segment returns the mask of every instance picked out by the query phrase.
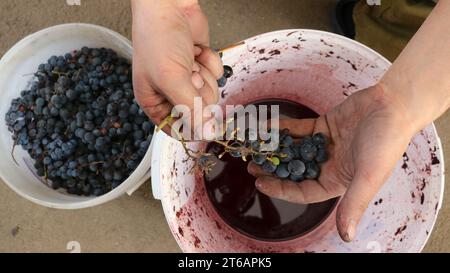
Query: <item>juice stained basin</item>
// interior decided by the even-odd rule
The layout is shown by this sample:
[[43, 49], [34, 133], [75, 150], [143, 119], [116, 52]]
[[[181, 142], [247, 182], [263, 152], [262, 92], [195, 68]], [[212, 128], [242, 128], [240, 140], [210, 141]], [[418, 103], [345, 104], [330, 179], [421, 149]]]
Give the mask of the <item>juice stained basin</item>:
[[[169, 226], [182, 250], [186, 252], [420, 252], [428, 239], [442, 203], [444, 179], [444, 165], [441, 145], [434, 126], [430, 125], [413, 138], [404, 156], [398, 163], [392, 175], [370, 204], [360, 223], [355, 240], [351, 243], [342, 243], [335, 226], [334, 212], [314, 230], [300, 237], [280, 242], [261, 241], [244, 235], [224, 222], [212, 205], [207, 195], [201, 173], [191, 173], [192, 163], [183, 161], [186, 157], [180, 143], [161, 133], [156, 136], [152, 161], [152, 180], [154, 196], [161, 200]], [[326, 113], [353, 93], [373, 85], [379, 81], [390, 65], [387, 60], [372, 50], [356, 42], [334, 34], [310, 30], [286, 30], [265, 34], [249, 39], [224, 52], [224, 64], [230, 65], [235, 73], [225, 88], [220, 90], [220, 105], [246, 104], [261, 100], [282, 99], [300, 103], [320, 114]], [[192, 148], [198, 148], [198, 144], [191, 144]]]

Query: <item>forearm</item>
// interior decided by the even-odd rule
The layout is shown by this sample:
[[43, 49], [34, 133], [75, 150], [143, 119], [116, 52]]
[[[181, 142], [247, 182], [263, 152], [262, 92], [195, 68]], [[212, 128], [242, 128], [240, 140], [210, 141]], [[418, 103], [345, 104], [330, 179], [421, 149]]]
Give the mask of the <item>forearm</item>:
[[400, 105], [406, 116], [413, 125], [413, 130], [417, 131], [421, 129], [444, 113], [450, 105], [450, 1], [440, 1], [426, 21], [381, 81], [381, 84], [394, 100]]

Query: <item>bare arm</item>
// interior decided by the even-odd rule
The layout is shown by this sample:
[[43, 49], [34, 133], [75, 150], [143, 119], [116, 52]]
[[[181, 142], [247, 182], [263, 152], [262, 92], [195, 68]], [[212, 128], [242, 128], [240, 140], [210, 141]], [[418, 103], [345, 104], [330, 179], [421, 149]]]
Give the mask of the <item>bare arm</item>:
[[445, 112], [450, 107], [450, 1], [440, 1], [426, 21], [401, 54], [392, 67], [381, 81], [381, 83], [398, 101], [403, 106], [405, 111], [413, 126], [412, 130], [418, 131], [437, 118]]

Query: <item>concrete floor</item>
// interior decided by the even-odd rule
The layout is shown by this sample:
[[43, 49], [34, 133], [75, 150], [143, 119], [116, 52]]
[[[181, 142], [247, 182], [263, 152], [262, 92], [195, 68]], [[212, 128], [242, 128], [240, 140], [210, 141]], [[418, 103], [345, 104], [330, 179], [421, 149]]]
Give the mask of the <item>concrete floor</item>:
[[[176, 252], [180, 251], [167, 226], [159, 202], [152, 199], [150, 185], [146, 184], [130, 198], [125, 196], [107, 204], [93, 208], [75, 211], [61, 211], [41, 207], [23, 199], [10, 190], [4, 183], [0, 183], [0, 252], [69, 252], [66, 245], [73, 240], [80, 243], [82, 252]], [[335, 0], [226, 0], [200, 0], [209, 17], [213, 47], [220, 48], [232, 43], [257, 34], [274, 30], [289, 28], [311, 28], [331, 31], [330, 14]], [[0, 57], [20, 39], [26, 35], [52, 25], [70, 22], [84, 22], [102, 25], [117, 31], [130, 38], [131, 28], [131, 14], [128, 0], [81, 0], [81, 6], [67, 6], [64, 0], [1, 0], [0, 6]], [[446, 220], [450, 215], [450, 204], [445, 202], [441, 211], [438, 222], [425, 249], [426, 252], [450, 252], [450, 237], [446, 236], [450, 230], [450, 223]], [[436, 123], [445, 148], [445, 157], [450, 159], [450, 112]], [[450, 194], [447, 190], [446, 201]]]

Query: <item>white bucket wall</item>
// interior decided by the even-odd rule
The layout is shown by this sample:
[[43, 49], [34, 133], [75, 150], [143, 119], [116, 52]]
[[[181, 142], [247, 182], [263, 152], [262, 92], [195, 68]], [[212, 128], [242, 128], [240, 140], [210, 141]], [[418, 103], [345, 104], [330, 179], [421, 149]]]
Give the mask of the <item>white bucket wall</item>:
[[[444, 181], [442, 148], [434, 126], [430, 125], [416, 136], [409, 146], [404, 160], [400, 160], [391, 177], [371, 203], [359, 226], [356, 240], [351, 243], [343, 243], [336, 232], [334, 213], [315, 230], [302, 237], [282, 242], [262, 242], [245, 236], [228, 226], [217, 213], [210, 202], [200, 173], [190, 173], [192, 163], [184, 161], [186, 157], [180, 143], [160, 133], [155, 142], [159, 152], [154, 154], [152, 161], [152, 182], [155, 196], [161, 199], [167, 221], [181, 249], [186, 252], [380, 252], [419, 252], [425, 244], [433, 227], [442, 202]], [[322, 115], [357, 91], [373, 85], [378, 82], [390, 65], [387, 60], [372, 50], [354, 41], [333, 34], [310, 30], [286, 30], [266, 34], [249, 39], [224, 53], [224, 63], [233, 67], [235, 74], [221, 91], [220, 104], [244, 104], [263, 99], [286, 99], [304, 104]]]

